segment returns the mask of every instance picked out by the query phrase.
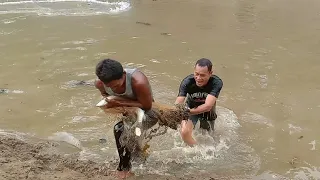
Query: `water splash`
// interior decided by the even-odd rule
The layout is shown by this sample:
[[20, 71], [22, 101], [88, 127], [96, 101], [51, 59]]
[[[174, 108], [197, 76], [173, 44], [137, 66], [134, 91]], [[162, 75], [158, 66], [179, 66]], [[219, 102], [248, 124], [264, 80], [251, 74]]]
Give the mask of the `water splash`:
[[299, 180], [319, 179], [320, 179], [320, 167], [311, 166], [311, 165], [305, 162], [306, 167], [294, 168], [296, 169], [291, 169], [285, 174], [292, 176], [294, 179]]
[[48, 138], [49, 140], [60, 141], [65, 142], [78, 148], [82, 150], [83, 150], [83, 147], [79, 139], [75, 138], [72, 134], [65, 132], [56, 132], [58, 133], [54, 133], [53, 136], [49, 136]]
[[150, 143], [152, 149], [150, 155], [145, 164], [133, 166], [134, 171], [137, 175], [144, 174], [173, 175], [177, 177], [184, 177], [187, 175], [203, 173], [209, 172], [214, 173], [226, 172], [232, 169], [240, 172], [249, 171], [247, 174], [255, 175], [260, 167], [260, 158], [255, 154], [254, 149], [244, 144], [239, 138], [237, 130], [240, 126], [237, 116], [229, 109], [221, 107], [217, 107], [218, 117], [216, 121], [216, 130], [213, 136], [196, 129], [193, 134], [198, 143], [196, 146], [192, 147], [185, 145], [181, 139], [179, 131], [176, 131], [169, 129], [165, 135], [152, 139]]

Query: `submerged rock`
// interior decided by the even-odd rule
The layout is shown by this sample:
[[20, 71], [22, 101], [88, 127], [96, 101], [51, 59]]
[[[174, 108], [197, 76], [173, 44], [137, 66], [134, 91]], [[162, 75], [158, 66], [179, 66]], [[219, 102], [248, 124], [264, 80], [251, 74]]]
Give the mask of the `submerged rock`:
[[137, 21], [136, 24], [140, 24], [148, 26], [152, 25], [151, 24], [146, 22]]
[[0, 94], [5, 94], [9, 93], [9, 90], [8, 89], [4, 89], [0, 88]]
[[69, 81], [63, 84], [62, 87], [65, 88], [72, 88], [84, 86], [88, 86], [92, 87], [94, 86], [94, 82], [96, 81], [92, 80], [72, 80], [70, 81]]

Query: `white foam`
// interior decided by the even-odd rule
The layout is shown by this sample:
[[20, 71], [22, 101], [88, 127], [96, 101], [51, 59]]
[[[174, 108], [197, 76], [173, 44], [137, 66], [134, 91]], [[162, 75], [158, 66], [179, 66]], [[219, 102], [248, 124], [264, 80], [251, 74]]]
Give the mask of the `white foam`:
[[74, 116], [73, 118], [72, 116], [72, 120], [68, 123], [76, 123], [91, 122], [96, 120], [99, 118], [96, 116]]
[[[207, 171], [213, 171], [221, 166], [225, 167], [236, 168], [249, 167], [254, 175], [259, 168], [260, 162], [260, 158], [254, 155], [254, 150], [238, 140], [237, 130], [240, 125], [237, 117], [232, 110], [218, 106], [217, 109], [218, 117], [216, 121], [216, 130], [213, 137], [207, 133], [204, 134], [196, 128], [193, 135], [197, 142], [197, 145], [190, 147], [183, 142], [179, 133], [180, 129], [176, 130], [168, 129], [167, 133], [161, 136], [155, 138], [150, 141], [152, 150], [146, 166], [133, 167], [136, 174], [144, 174], [147, 172], [151, 172], [152, 174], [169, 175], [174, 174], [176, 175], [181, 174], [185, 175], [189, 173], [194, 173], [200, 170]], [[185, 166], [187, 168], [179, 168]]]
[[83, 148], [81, 143], [79, 139], [75, 138], [72, 134], [65, 132], [56, 132], [58, 133], [54, 133], [53, 136], [48, 137], [48, 139], [56, 141], [60, 141], [65, 142], [74, 146], [82, 150]]
[[291, 124], [288, 124], [289, 129], [289, 133], [290, 135], [294, 133], [298, 133], [302, 131], [302, 128], [298, 126], [295, 126]]
[[[70, 16], [85, 16], [107, 14], [113, 14], [122, 12], [127, 10], [131, 7], [130, 3], [126, 1], [110, 2], [106, 1], [90, 0], [37, 0], [34, 1], [28, 0], [24, 1], [12, 1], [0, 2], [0, 14], [5, 14], [28, 13], [35, 13], [39, 15], [46, 16], [59, 16], [63, 15]], [[66, 7], [61, 3], [68, 3]], [[61, 4], [58, 8], [56, 7], [58, 3]], [[70, 8], [70, 3], [75, 3], [73, 4]]]
[[70, 50], [76, 50], [83, 51], [88, 50], [84, 47], [75, 47], [71, 48], [62, 48], [63, 51]]
[[311, 166], [310, 164], [306, 163], [307, 167], [301, 167], [293, 169], [291, 169], [285, 173], [288, 175], [290, 175], [294, 177], [293, 179], [304, 180], [316, 179], [320, 179], [320, 167]]
[[83, 150], [80, 152], [79, 159], [82, 160], [97, 160], [102, 158], [100, 155], [93, 152], [87, 149]]
[[23, 92], [25, 91], [20, 90], [13, 90], [12, 93], [19, 94], [25, 93]]
[[130, 67], [131, 68], [132, 67], [137, 68], [141, 68], [147, 66], [143, 64], [138, 64], [125, 62], [124, 65], [126, 67]]
[[8, 93], [21, 94], [25, 92], [21, 90], [13, 90], [11, 91], [7, 89], [1, 89], [1, 93]]
[[298, 179], [307, 179], [305, 180], [314, 179], [320, 179], [320, 168], [312, 167], [311, 168], [307, 167], [303, 167], [302, 166], [301, 171], [296, 172], [295, 178]]
[[81, 77], [90, 75], [87, 73], [81, 73], [77, 75], [77, 76]]
[[33, 1], [28, 0], [24, 1], [11, 1], [1, 2], [0, 5], [13, 5], [20, 4], [33, 3], [31, 4], [38, 3], [51, 3], [68, 2], [80, 2], [93, 3], [109, 5], [116, 5], [126, 3], [124, 2], [111, 2], [105, 1], [107, 2], [102, 1], [92, 0], [35, 0]]
[[151, 59], [150, 61], [154, 63], [161, 63], [159, 61], [155, 59]]
[[312, 141], [308, 144], [312, 145], [312, 148], [309, 150], [316, 150], [316, 141], [314, 140]]
[[4, 135], [3, 136], [15, 138], [23, 141], [25, 140], [24, 137], [25, 136], [28, 134], [12, 131], [4, 130], [0, 129], [0, 135]]
[[264, 172], [261, 174], [252, 178], [252, 180], [289, 180], [289, 178], [286, 178], [278, 174], [272, 173], [274, 172], [267, 171], [265, 172]]
[[273, 127], [272, 121], [269, 119], [259, 114], [251, 112], [246, 112], [245, 114], [241, 115], [240, 119], [243, 121], [251, 123], [264, 124], [268, 126]]

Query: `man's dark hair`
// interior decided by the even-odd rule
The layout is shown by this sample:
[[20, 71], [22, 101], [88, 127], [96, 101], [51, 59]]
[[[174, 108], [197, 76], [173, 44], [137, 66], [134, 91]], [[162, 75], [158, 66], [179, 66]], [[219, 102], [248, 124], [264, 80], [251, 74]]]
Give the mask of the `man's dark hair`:
[[205, 58], [202, 58], [200, 59], [196, 62], [195, 67], [197, 65], [201, 67], [207, 67], [209, 72], [210, 71], [212, 70], [212, 64], [210, 60]]
[[96, 67], [96, 74], [101, 81], [105, 83], [109, 83], [111, 81], [120, 79], [122, 76], [124, 71], [122, 66], [121, 63], [115, 60], [109, 59], [104, 59], [99, 62]]

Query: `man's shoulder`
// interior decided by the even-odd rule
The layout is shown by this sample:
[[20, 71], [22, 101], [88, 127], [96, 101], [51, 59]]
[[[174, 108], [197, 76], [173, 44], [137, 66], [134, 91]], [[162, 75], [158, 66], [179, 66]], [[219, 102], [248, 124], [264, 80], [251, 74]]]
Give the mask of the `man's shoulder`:
[[148, 77], [141, 71], [137, 69], [130, 69], [131, 72], [132, 70], [131, 80], [133, 85], [147, 85], [149, 84]]
[[194, 79], [194, 75], [192, 74], [191, 74], [187, 76], [181, 81], [187, 83], [191, 83]]
[[218, 76], [216, 75], [212, 75], [211, 80], [214, 84], [221, 84], [222, 86], [223, 82], [222, 79]]
[[94, 84], [96, 88], [100, 88], [104, 87], [104, 86], [103, 82], [99, 79], [97, 79], [94, 83]]

